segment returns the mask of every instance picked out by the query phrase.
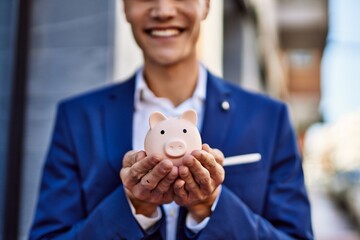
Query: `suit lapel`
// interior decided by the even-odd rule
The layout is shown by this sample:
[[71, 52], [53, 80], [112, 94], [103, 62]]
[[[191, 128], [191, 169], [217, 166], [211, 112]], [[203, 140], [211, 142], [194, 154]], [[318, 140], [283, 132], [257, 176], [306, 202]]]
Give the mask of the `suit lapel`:
[[[203, 126], [201, 131], [202, 141], [210, 145], [210, 147], [216, 148], [223, 149], [223, 145], [226, 137], [229, 130], [232, 113], [234, 113], [236, 109], [235, 103], [232, 100], [231, 96], [230, 91], [226, 86], [222, 80], [216, 77], [210, 73], [208, 73], [207, 93], [206, 97], [204, 119]], [[228, 110], [226, 105], [229, 106]]]
[[105, 103], [103, 107], [105, 136], [107, 154], [107, 158], [113, 168], [116, 172], [118, 174], [122, 166], [122, 158], [126, 152], [132, 149], [132, 130], [133, 122], [134, 100], [135, 77], [132, 77], [131, 79], [114, 88], [108, 95]]

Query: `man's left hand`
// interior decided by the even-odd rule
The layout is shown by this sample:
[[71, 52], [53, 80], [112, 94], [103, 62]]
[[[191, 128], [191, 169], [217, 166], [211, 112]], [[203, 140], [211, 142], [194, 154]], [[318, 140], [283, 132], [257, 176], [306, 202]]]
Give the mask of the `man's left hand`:
[[220, 193], [219, 185], [221, 185], [225, 177], [225, 172], [223, 166], [224, 156], [222, 152], [217, 149], [211, 149], [208, 144], [203, 144], [202, 150], [193, 151], [191, 155], [185, 156], [183, 160], [183, 165], [179, 167], [179, 177], [174, 184], [175, 202], [180, 205], [188, 208], [189, 212], [196, 221], [200, 222], [211, 214], [211, 208], [214, 202]]

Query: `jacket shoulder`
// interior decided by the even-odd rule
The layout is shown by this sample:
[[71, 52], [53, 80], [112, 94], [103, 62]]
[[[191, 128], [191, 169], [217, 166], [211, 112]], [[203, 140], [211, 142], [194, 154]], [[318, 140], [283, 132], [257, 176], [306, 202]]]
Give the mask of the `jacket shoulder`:
[[234, 101], [238, 104], [242, 105], [246, 105], [252, 107], [268, 107], [272, 109], [275, 108], [282, 108], [287, 104], [281, 100], [270, 96], [265, 93], [248, 90], [236, 84], [224, 79], [211, 75], [211, 77], [216, 83], [215, 84], [219, 85], [232, 101]]
[[133, 77], [131, 78], [119, 83], [113, 83], [106, 86], [102, 86], [102, 87], [87, 91], [64, 99], [59, 102], [59, 107], [84, 107], [89, 106], [94, 107], [100, 105], [104, 103], [108, 100], [114, 98], [118, 95], [133, 93], [134, 85], [135, 85]]

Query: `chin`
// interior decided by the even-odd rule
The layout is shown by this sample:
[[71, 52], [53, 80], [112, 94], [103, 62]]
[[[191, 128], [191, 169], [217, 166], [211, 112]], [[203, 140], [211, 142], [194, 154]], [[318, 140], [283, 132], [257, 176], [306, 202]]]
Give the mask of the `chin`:
[[180, 56], [178, 52], [167, 52], [163, 54], [152, 55], [154, 56], [147, 58], [151, 61], [150, 62], [156, 63], [157, 65], [166, 66], [172, 66], [186, 61], [186, 59], [189, 59], [189, 56], [185, 56], [181, 55]]
[[171, 66], [176, 64], [180, 62], [181, 62], [181, 60], [176, 58], [173, 57], [175, 56], [163, 56], [158, 58], [153, 61], [154, 62], [158, 65], [167, 66]]

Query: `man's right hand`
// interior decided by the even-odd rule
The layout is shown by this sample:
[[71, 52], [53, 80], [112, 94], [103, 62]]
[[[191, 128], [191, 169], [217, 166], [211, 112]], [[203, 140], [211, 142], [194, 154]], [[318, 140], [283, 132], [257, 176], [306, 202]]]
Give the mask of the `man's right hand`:
[[170, 160], [163, 159], [160, 155], [156, 155], [146, 156], [145, 151], [128, 151], [123, 158], [123, 166], [120, 172], [120, 177], [125, 187], [126, 193], [136, 210], [136, 214], [142, 214], [149, 217], [156, 211], [157, 206], [173, 201], [174, 196], [172, 186], [178, 175], [178, 168], [174, 166]]

